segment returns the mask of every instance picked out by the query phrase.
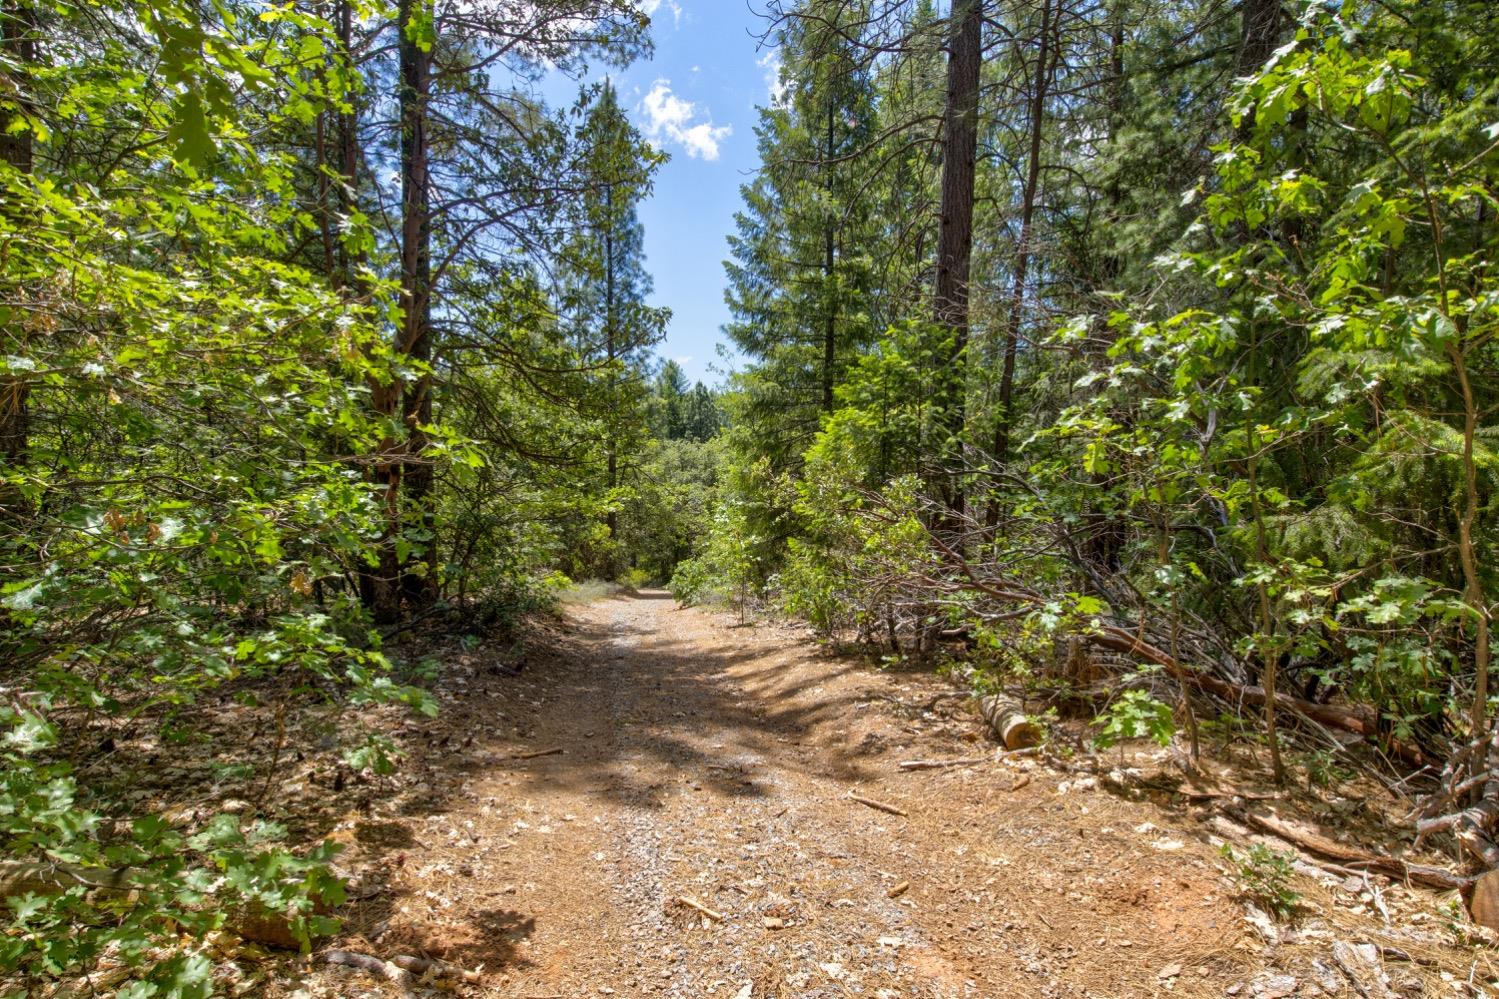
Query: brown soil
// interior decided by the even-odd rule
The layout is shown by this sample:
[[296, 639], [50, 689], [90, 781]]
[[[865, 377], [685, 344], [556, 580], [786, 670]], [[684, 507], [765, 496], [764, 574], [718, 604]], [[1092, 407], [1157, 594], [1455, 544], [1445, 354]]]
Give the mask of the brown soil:
[[[882, 673], [823, 653], [799, 631], [676, 606], [664, 593], [649, 592], [573, 608], [564, 627], [524, 658], [520, 675], [497, 674], [480, 656], [449, 662], [443, 717], [408, 731], [404, 783], [334, 827], [368, 896], [348, 908], [345, 950], [436, 957], [483, 973], [480, 982], [456, 987], [473, 996], [910, 997], [1272, 995], [1290, 978], [1298, 995], [1354, 994], [1324, 958], [1334, 939], [1390, 944], [1423, 961], [1387, 965], [1399, 994], [1466, 994], [1451, 980], [1489, 974], [1487, 953], [1456, 949], [1433, 896], [1373, 881], [1376, 906], [1359, 885], [1305, 884], [1313, 912], [1272, 945], [1248, 923], [1202, 810], [1130, 799], [1080, 770], [1020, 757], [940, 771], [902, 772], [902, 759], [995, 756], [978, 720], [943, 681], [926, 675]], [[399, 988], [360, 971], [313, 963], [292, 987], [323, 995], [398, 994]], [[850, 791], [904, 809], [904, 818], [853, 801]], [[723, 917], [717, 922], [680, 901], [686, 896]], [[1133, 762], [1161, 769], [1161, 754], [1141, 753]], [[551, 748], [564, 753], [518, 759]]]

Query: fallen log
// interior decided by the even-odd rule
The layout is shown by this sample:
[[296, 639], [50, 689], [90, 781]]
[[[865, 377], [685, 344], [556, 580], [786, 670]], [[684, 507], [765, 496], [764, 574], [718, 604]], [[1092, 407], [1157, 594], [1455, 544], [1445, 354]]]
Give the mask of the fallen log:
[[[1187, 668], [1169, 653], [1145, 640], [1141, 633], [1101, 622], [1081, 636], [1090, 644], [1160, 666], [1174, 678], [1229, 701], [1262, 706], [1268, 696], [1261, 687], [1238, 684]], [[1391, 755], [1415, 766], [1427, 766], [1431, 762], [1419, 748], [1394, 739], [1384, 739], [1374, 712], [1318, 703], [1275, 692], [1275, 707], [1304, 717], [1330, 728], [1357, 734], [1372, 743], [1385, 745]], [[962, 570], [967, 584], [957, 583], [957, 589], [969, 589], [1008, 604], [1039, 607], [1047, 603], [1043, 596], [1019, 584], [995, 585], [980, 578], [970, 563], [940, 538], [928, 532], [929, 540]]]
[[979, 700], [979, 709], [986, 722], [999, 738], [1007, 750], [1011, 750], [1034, 747], [1040, 742], [1042, 734], [1040, 729], [1031, 721], [1016, 700], [1000, 695], [988, 695]]
[[[1136, 635], [1121, 628], [1105, 625], [1086, 636], [1090, 642], [1103, 648], [1140, 658], [1160, 666], [1178, 681], [1189, 683], [1206, 692], [1232, 702], [1263, 706], [1267, 695], [1262, 687], [1239, 684], [1186, 668], [1168, 653], [1146, 642]], [[1304, 700], [1278, 691], [1274, 696], [1277, 708], [1302, 716], [1327, 727], [1359, 735], [1371, 743], [1380, 744], [1381, 735], [1374, 712]], [[1426, 766], [1431, 762], [1419, 748], [1394, 739], [1387, 739], [1385, 744], [1392, 755], [1416, 766]]]
[[[116, 900], [128, 903], [132, 893], [151, 887], [140, 880], [145, 872], [137, 868], [98, 868], [72, 864], [23, 862], [0, 862], [0, 897], [15, 898], [27, 895], [54, 896], [81, 886], [100, 900]], [[298, 950], [301, 946], [286, 915], [259, 908], [243, 907], [227, 913], [225, 924], [230, 931], [247, 941], [279, 949]]]
[[1499, 932], [1499, 871], [1489, 871], [1475, 878], [1470, 892], [1464, 895], [1472, 920], [1477, 924]]
[[1353, 865], [1403, 881], [1439, 890], [1467, 890], [1474, 880], [1436, 866], [1413, 863], [1396, 858], [1372, 853], [1337, 842], [1319, 834], [1297, 828], [1274, 816], [1248, 811], [1234, 811], [1235, 815], [1246, 824], [1264, 833], [1275, 836], [1299, 848], [1344, 864]]

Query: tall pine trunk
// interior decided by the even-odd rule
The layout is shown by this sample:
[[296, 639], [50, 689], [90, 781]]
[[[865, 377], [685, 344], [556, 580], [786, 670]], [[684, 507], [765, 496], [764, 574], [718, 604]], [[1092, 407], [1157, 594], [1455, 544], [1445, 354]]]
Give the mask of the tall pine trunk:
[[[25, 70], [35, 59], [35, 14], [29, 5], [22, 0], [4, 5], [0, 33], [0, 43], [14, 68], [9, 74], [11, 91], [23, 107], [29, 99], [30, 83]], [[7, 474], [25, 464], [29, 443], [28, 385], [22, 377], [7, 377], [0, 381], [0, 456]], [[33, 137], [29, 127], [0, 129], [0, 155], [19, 175], [30, 175], [33, 170]], [[16, 321], [27, 310], [15, 309], [11, 311], [13, 327], [6, 336], [8, 350], [21, 355], [28, 332]], [[11, 520], [19, 515], [20, 497], [7, 487], [0, 494], [0, 515]], [[14, 226], [22, 223], [12, 204], [7, 210]]]
[[619, 484], [617, 434], [614, 426], [616, 378], [614, 366], [617, 357], [616, 306], [616, 283], [614, 241], [614, 186], [611, 181], [605, 185], [606, 216], [604, 250], [605, 264], [605, 343], [609, 392], [607, 421], [606, 458], [607, 485], [611, 494], [610, 505], [606, 517], [606, 525], [610, 541], [607, 570], [611, 578], [618, 573], [617, 549], [618, 516], [612, 494]]
[[[1001, 464], [1008, 459], [1013, 429], [1013, 396], [1019, 339], [1023, 320], [1024, 296], [1030, 265], [1034, 214], [1040, 179], [1042, 142], [1044, 131], [1046, 100], [1055, 61], [1052, 39], [1052, 0], [1043, 0], [1036, 63], [1032, 81], [1029, 111], [1029, 137], [1026, 172], [1022, 189], [1020, 226], [1005, 328], [1003, 365], [999, 393], [999, 404], [993, 446], [994, 459]], [[991, 521], [998, 508], [991, 506]]]
[[[378, 623], [389, 624], [400, 617], [399, 564], [395, 545], [400, 529], [400, 482], [399, 441], [393, 429], [399, 394], [398, 384], [372, 379], [369, 385], [373, 410], [392, 427], [382, 438], [367, 475], [380, 508], [382, 531], [375, 544], [371, 563], [360, 567], [358, 582], [361, 602]], [[358, 115], [351, 96], [349, 108], [338, 115], [339, 212], [347, 220], [356, 209], [360, 170]], [[337, 247], [337, 280], [348, 299], [358, 299], [364, 291], [360, 273], [365, 261], [365, 254], [340, 240]], [[346, 71], [352, 73], [356, 63], [353, 47], [353, 0], [340, 0], [336, 13], [340, 55]]]
[[973, 225], [983, 13], [981, 0], [955, 0], [948, 40], [947, 90], [944, 123], [940, 211], [934, 297], [934, 318], [951, 334], [951, 348], [941, 398], [946, 468], [942, 469], [941, 490], [954, 517], [961, 518], [964, 508], [961, 466], [961, 444], [966, 418], [966, 360], [969, 329], [969, 294]]
[[838, 312], [838, 291], [835, 280], [836, 256], [836, 230], [832, 214], [834, 201], [833, 192], [835, 129], [835, 102], [830, 98], [828, 102], [823, 170], [827, 204], [824, 208], [824, 293], [826, 297], [822, 374], [822, 407], [825, 413], [832, 413], [834, 408], [835, 367], [836, 361], [836, 335]]
[[[431, 64], [430, 43], [424, 47], [412, 31], [422, 0], [400, 0], [400, 77], [401, 167], [402, 193], [400, 280], [403, 314], [397, 352], [427, 368], [433, 356], [430, 316], [431, 293], [429, 147], [427, 125]], [[400, 562], [401, 593], [409, 604], [420, 606], [431, 601], [435, 592], [436, 538], [433, 505], [434, 468], [428, 451], [430, 442], [423, 427], [432, 421], [432, 375], [425, 369], [405, 386], [400, 411], [405, 427], [406, 442], [396, 474], [405, 499], [398, 498], [395, 511], [399, 528], [414, 528], [422, 553], [413, 552]]]

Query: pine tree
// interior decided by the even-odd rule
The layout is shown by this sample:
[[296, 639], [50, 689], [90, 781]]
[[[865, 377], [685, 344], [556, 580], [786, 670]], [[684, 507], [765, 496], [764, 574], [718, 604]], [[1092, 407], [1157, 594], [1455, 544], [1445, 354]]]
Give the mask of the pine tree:
[[[816, 431], [820, 417], [831, 412], [848, 363], [871, 341], [868, 300], [869, 258], [873, 242], [863, 175], [849, 155], [866, 147], [874, 134], [875, 115], [873, 82], [856, 49], [838, 32], [808, 18], [791, 21], [779, 37], [785, 91], [779, 102], [761, 109], [757, 133], [762, 161], [761, 175], [742, 188], [745, 208], [736, 215], [736, 234], [729, 238], [732, 260], [725, 263], [729, 284], [725, 297], [734, 319], [724, 330], [741, 351], [760, 362], [755, 376], [741, 383], [748, 419], [761, 425], [782, 462], [794, 461]], [[856, 17], [832, 4], [818, 4], [819, 12], [832, 19]]]
[[669, 441], [686, 437], [690, 388], [685, 372], [675, 360], [668, 359], [657, 373], [654, 389], [657, 418], [655, 428], [656, 435]]
[[[644, 264], [644, 232], [638, 218], [638, 203], [650, 193], [653, 171], [662, 158], [646, 145], [621, 108], [613, 84], [607, 81], [588, 105], [578, 136], [583, 146], [584, 187], [573, 234], [563, 250], [562, 291], [565, 312], [582, 358], [596, 369], [594, 408], [598, 418], [604, 467], [603, 486], [610, 494], [621, 487], [641, 428], [647, 420], [645, 385], [649, 349], [661, 339], [671, 313], [646, 304], [654, 286]], [[617, 504], [608, 500], [605, 524], [611, 542], [618, 534]], [[604, 569], [612, 576], [615, 555], [606, 554]]]

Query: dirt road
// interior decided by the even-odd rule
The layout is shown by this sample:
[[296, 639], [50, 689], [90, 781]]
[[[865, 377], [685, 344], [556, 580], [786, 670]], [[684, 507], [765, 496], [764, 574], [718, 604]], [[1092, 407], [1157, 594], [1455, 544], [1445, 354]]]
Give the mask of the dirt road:
[[[742, 628], [726, 615], [678, 607], [662, 592], [607, 599], [572, 610], [566, 631], [528, 655], [519, 677], [476, 670], [450, 694], [443, 735], [388, 818], [357, 822], [352, 833], [364, 857], [390, 874], [384, 901], [357, 910], [355, 942], [381, 953], [424, 953], [485, 971], [473, 994], [499, 996], [884, 997], [1221, 995], [1261, 962], [1207, 836], [1191, 818], [1107, 794], [1090, 780], [1015, 760], [940, 771], [902, 772], [900, 759], [993, 755], [950, 687], [928, 676], [883, 674], [822, 653], [803, 635], [769, 626]], [[851, 792], [899, 807], [906, 817], [878, 811], [850, 798]]]

